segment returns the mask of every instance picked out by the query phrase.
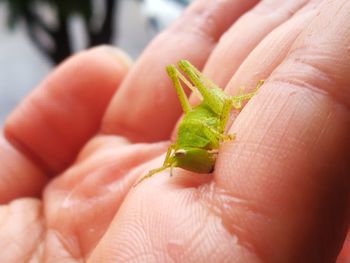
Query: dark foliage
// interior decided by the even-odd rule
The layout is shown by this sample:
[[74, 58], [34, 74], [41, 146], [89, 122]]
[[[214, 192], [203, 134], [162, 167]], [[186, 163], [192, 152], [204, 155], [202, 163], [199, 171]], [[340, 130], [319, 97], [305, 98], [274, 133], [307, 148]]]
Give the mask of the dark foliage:
[[[72, 15], [79, 15], [83, 20], [87, 38], [86, 47], [107, 43], [111, 43], [116, 33], [114, 28], [115, 24], [114, 20], [117, 12], [118, 4], [118, 0], [98, 0], [94, 2], [93, 0], [4, 0], [0, 0], [0, 2], [6, 2], [9, 11], [8, 24], [13, 29], [20, 21], [24, 22], [28, 35], [32, 41], [53, 63], [58, 64], [72, 53], [72, 41], [69, 30], [69, 22]], [[104, 6], [104, 11], [101, 17], [97, 18], [93, 10], [97, 1]], [[47, 22], [42, 15], [43, 8], [50, 11], [50, 21], [54, 21], [54, 23]]]

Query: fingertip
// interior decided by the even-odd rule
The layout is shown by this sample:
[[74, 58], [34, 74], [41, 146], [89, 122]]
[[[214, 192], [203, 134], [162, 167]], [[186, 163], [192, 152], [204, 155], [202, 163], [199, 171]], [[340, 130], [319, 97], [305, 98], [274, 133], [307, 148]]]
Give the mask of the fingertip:
[[41, 167], [50, 172], [57, 172], [61, 170], [73, 160], [81, 147], [99, 130], [101, 119], [110, 100], [126, 74], [130, 66], [130, 61], [123, 52], [116, 48], [108, 46], [100, 46], [80, 53], [68, 59], [55, 69], [12, 113], [5, 123], [4, 132], [6, 137], [13, 145]]
[[111, 45], [101, 45], [91, 49], [90, 50], [89, 52], [104, 52], [111, 55], [113, 57], [122, 65], [125, 66], [126, 69], [128, 69], [132, 66], [133, 62], [132, 58], [125, 52], [121, 49], [118, 48]]

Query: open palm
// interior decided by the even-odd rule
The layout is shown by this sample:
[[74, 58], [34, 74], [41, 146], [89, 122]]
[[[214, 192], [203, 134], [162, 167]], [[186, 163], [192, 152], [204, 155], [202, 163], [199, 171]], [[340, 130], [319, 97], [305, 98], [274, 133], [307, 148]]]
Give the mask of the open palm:
[[[261, 1], [253, 8], [257, 1], [233, 1], [196, 1], [174, 25], [155, 39], [128, 72], [129, 64], [120, 52], [108, 47], [101, 47], [80, 53], [60, 66], [15, 110], [6, 123], [0, 149], [0, 199], [5, 205], [1, 207], [0, 250], [1, 262], [295, 262], [333, 262], [337, 256], [348, 227], [347, 214], [349, 195], [350, 118], [349, 113], [350, 28], [348, 23], [349, 1]], [[133, 188], [135, 181], [150, 170], [160, 165], [182, 111], [164, 71], [165, 65], [187, 58], [229, 94], [235, 94], [240, 86], [253, 88], [259, 79], [267, 79], [266, 83], [235, 120], [228, 130], [237, 134], [237, 139], [221, 146], [214, 173], [208, 176], [175, 169], [173, 178], [165, 170]]]

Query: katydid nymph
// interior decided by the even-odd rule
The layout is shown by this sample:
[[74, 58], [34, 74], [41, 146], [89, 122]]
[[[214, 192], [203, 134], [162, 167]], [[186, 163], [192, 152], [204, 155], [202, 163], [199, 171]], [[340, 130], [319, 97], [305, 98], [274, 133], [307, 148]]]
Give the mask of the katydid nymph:
[[[221, 142], [232, 140], [236, 137], [232, 134], [227, 134], [225, 130], [232, 109], [240, 110], [243, 106], [243, 102], [248, 100], [254, 96], [258, 88], [263, 84], [262, 80], [257, 83], [255, 90], [249, 93], [232, 96], [228, 95], [186, 60], [180, 60], [177, 64], [182, 73], [177, 69], [175, 65], [167, 65], [166, 71], [171, 80], [176, 92], [184, 114], [178, 125], [176, 140], [168, 149], [162, 166], [156, 169], [151, 170], [139, 180], [137, 184], [146, 179], [170, 167], [170, 174], [172, 174], [172, 168], [177, 167], [194, 172], [201, 173], [209, 173], [213, 172], [218, 151]], [[190, 105], [189, 101], [184, 91], [181, 83], [185, 84], [193, 93], [197, 93], [201, 98], [201, 102], [195, 106]]]

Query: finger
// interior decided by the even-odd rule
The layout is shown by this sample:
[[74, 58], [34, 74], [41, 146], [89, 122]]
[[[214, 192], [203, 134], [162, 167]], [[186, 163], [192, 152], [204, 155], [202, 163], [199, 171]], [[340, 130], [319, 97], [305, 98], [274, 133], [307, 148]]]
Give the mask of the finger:
[[[305, 26], [316, 13], [312, 11], [318, 3], [314, 1], [262, 1], [258, 5], [243, 16], [228, 30], [214, 50], [209, 59], [204, 69], [203, 73], [211, 79], [220, 87], [225, 87], [225, 91], [229, 94], [234, 94], [243, 87], [245, 92], [249, 92], [253, 90], [259, 80], [266, 79], [271, 72], [273, 68], [277, 66], [285, 56], [294, 40]], [[192, 103], [196, 103], [198, 97], [192, 96], [191, 99]], [[248, 71], [250, 75], [239, 73], [244, 70]], [[242, 76], [247, 77], [242, 80]]]
[[350, 98], [349, 82], [350, 56], [348, 45], [350, 38], [350, 28], [346, 25], [350, 8], [350, 3], [346, 1], [325, 1], [320, 7], [318, 14], [309, 25], [297, 38], [284, 61], [274, 70], [268, 82], [239, 116], [234, 124], [232, 131], [237, 132], [237, 141], [223, 145], [216, 167], [214, 190], [217, 194], [207, 198], [215, 202], [227, 225], [227, 229], [236, 235], [246, 247], [264, 261], [271, 262], [332, 262], [338, 253], [348, 226], [347, 211], [349, 194], [350, 122], [349, 112]]
[[201, 68], [221, 34], [243, 13], [254, 5], [257, 1], [251, 0], [242, 2], [237, 0], [223, 1], [203, 1], [195, 1], [180, 20], [154, 40], [139, 59], [126, 79], [119, 91], [113, 99], [103, 122], [103, 132], [109, 134], [116, 134], [123, 135], [134, 141], [151, 141], [168, 139], [175, 123], [181, 112], [180, 106], [175, 93], [165, 73], [165, 66], [170, 63], [174, 63], [178, 60], [184, 58], [188, 59]]
[[[101, 118], [109, 101], [128, 69], [128, 63], [120, 51], [105, 47], [100, 47], [82, 53], [70, 59], [58, 68], [25, 99], [11, 115], [5, 125], [5, 135], [12, 146], [1, 147], [1, 154], [9, 165], [0, 167], [0, 174], [3, 175], [0, 185], [14, 196], [21, 196], [29, 191], [37, 191], [45, 180], [45, 176], [37, 174], [39, 169], [43, 173], [56, 173], [65, 168], [75, 157], [78, 151], [87, 140], [97, 132], [100, 126]], [[21, 172], [28, 165], [37, 167], [27, 173]]]
[[236, 94], [242, 86], [245, 88], [245, 92], [249, 92], [253, 90], [259, 80], [267, 79], [274, 70], [286, 57], [296, 39], [305, 28], [314, 18], [317, 14], [318, 10], [317, 11], [318, 2], [311, 1], [288, 20], [277, 27], [268, 34], [247, 57], [243, 62], [225, 87], [225, 91], [229, 94]]
[[[143, 144], [128, 144], [115, 136], [97, 136], [87, 144], [79, 155], [78, 161], [50, 184], [45, 190], [44, 194], [46, 221], [46, 225], [49, 229], [46, 239], [46, 247], [56, 247], [57, 240], [65, 244], [64, 249], [77, 258], [87, 258], [105, 232], [135, 180], [136, 173], [144, 163], [165, 151], [167, 143]], [[44, 251], [48, 262], [52, 259], [64, 261], [64, 254], [58, 249], [48, 250]]]
[[[233, 95], [239, 93], [241, 88], [243, 87], [245, 93], [253, 91], [259, 81], [267, 79], [276, 67], [281, 63], [288, 53], [295, 40], [303, 30], [307, 24], [311, 22], [317, 14], [317, 5], [319, 4], [314, 1], [310, 2], [300, 10], [291, 18], [276, 28], [265, 37], [243, 62], [225, 87], [225, 93]], [[232, 115], [226, 128], [230, 128], [236, 115]]]
[[[292, 17], [298, 11], [308, 5], [310, 1], [306, 0], [288, 1], [262, 1], [238, 20], [222, 37], [210, 56], [204, 70], [204, 74], [214, 81], [219, 87], [225, 87], [231, 77], [248, 55], [257, 45], [260, 41], [274, 29]], [[278, 52], [278, 49], [274, 50]]]
[[346, 263], [350, 261], [350, 241], [349, 236], [350, 238], [350, 232], [348, 232], [347, 237], [344, 243], [342, 249], [337, 258], [337, 259], [336, 263]]
[[[220, 87], [224, 87], [227, 94], [236, 94], [240, 88], [244, 87], [244, 92], [248, 92], [253, 91], [259, 80], [266, 79], [277, 65], [283, 60], [292, 44], [300, 33], [316, 14], [315, 8], [318, 4], [314, 1], [309, 1], [306, 5], [304, 1], [282, 2], [268, 2], [270, 5], [263, 1], [250, 11], [245, 14], [222, 38], [210, 57], [204, 69], [204, 74], [216, 83]], [[270, 8], [274, 8], [278, 10], [279, 16], [263, 15], [258, 10], [264, 10], [266, 5]], [[243, 32], [247, 35], [251, 34], [249, 39], [238, 37]], [[199, 100], [197, 96], [191, 96], [191, 102], [194, 103]], [[242, 53], [247, 57], [243, 62]], [[245, 20], [253, 20], [250, 24]], [[263, 34], [254, 33], [262, 31]], [[226, 45], [226, 41], [230, 43], [230, 45]], [[255, 25], [255, 30], [251, 25]], [[228, 84], [228, 78], [231, 78]], [[227, 47], [231, 45], [231, 49]]]
[[43, 246], [42, 239], [45, 233], [45, 225], [42, 210], [42, 204], [38, 199], [25, 198], [16, 200], [7, 205], [0, 206], [0, 222], [1, 220], [0, 234], [1, 262], [28, 262], [28, 260], [40, 262], [39, 258], [42, 251], [39, 252], [39, 247]]

